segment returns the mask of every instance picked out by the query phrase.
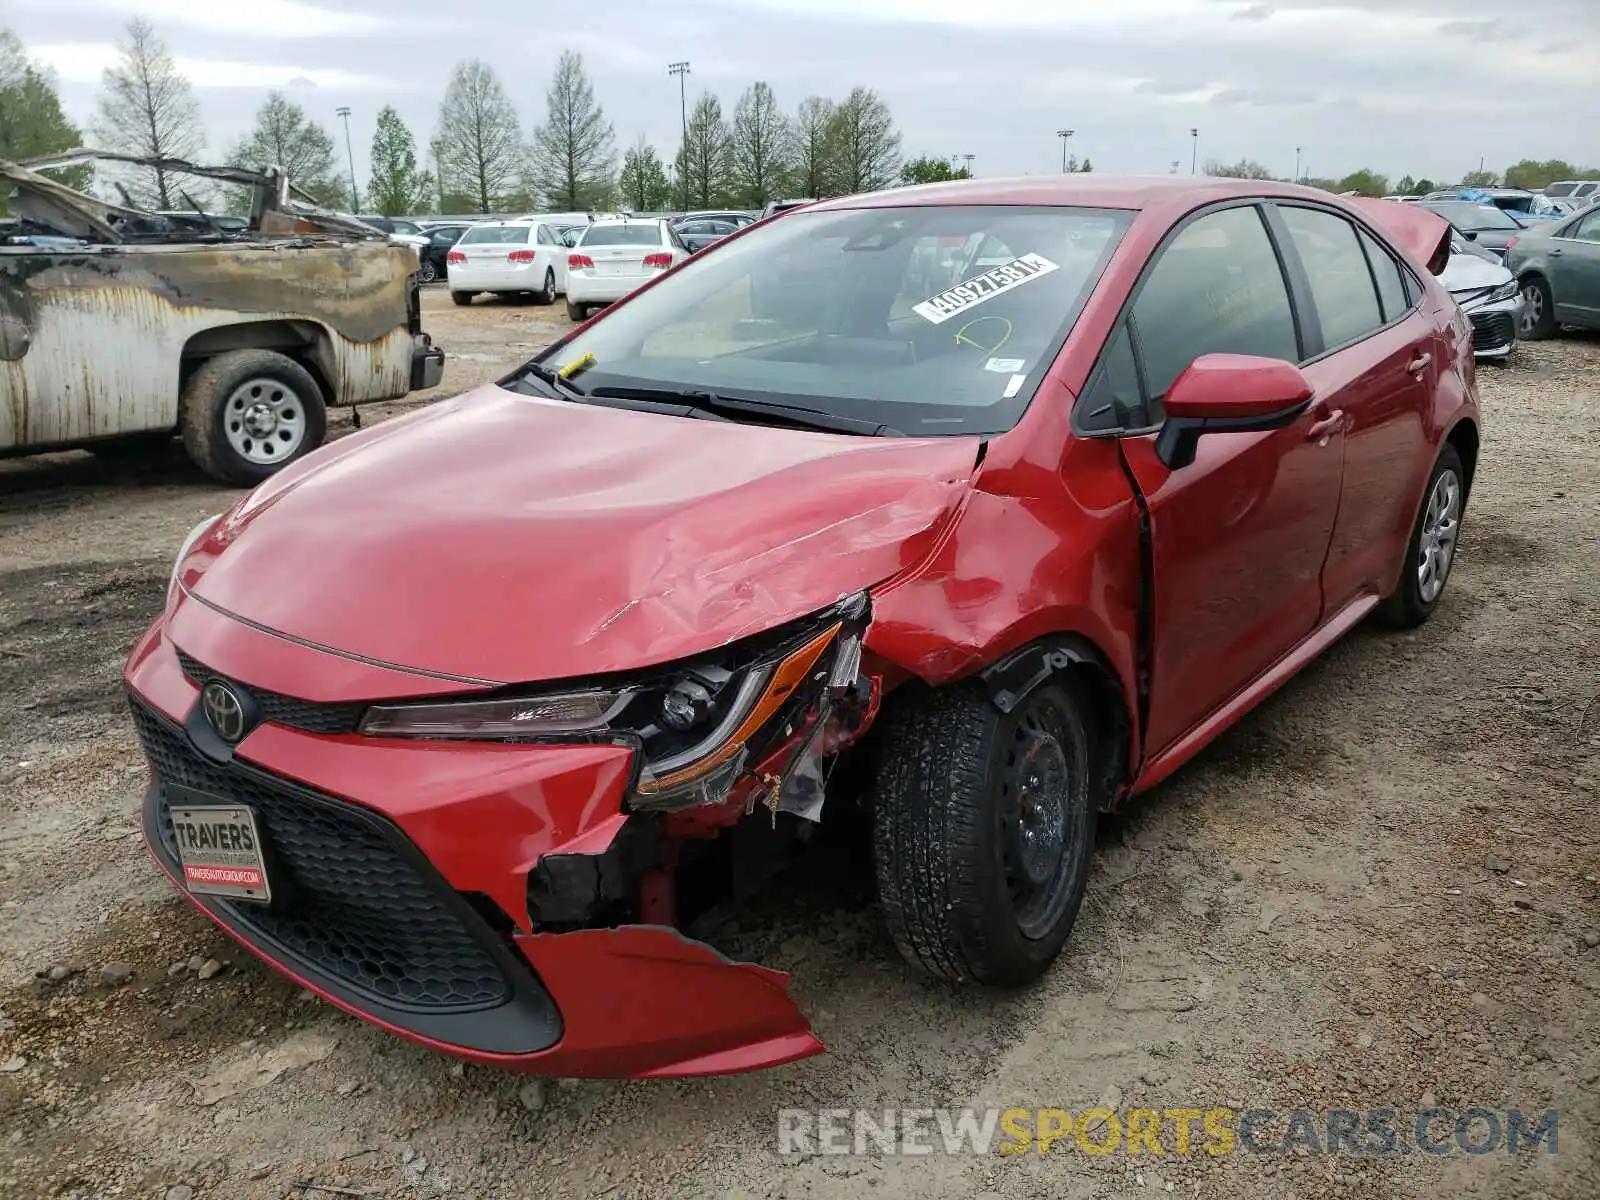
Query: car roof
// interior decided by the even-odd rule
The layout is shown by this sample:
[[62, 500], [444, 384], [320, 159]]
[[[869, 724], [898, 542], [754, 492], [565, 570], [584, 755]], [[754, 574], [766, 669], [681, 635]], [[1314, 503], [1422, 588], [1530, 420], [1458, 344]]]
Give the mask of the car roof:
[[1166, 175], [1138, 176], [1075, 173], [1059, 176], [1028, 176], [925, 184], [820, 201], [811, 206], [811, 211], [877, 207], [962, 205], [1072, 206], [1138, 210], [1173, 206], [1192, 207], [1214, 201], [1253, 196], [1310, 199], [1323, 201], [1338, 200], [1328, 192], [1302, 185], [1273, 181]]

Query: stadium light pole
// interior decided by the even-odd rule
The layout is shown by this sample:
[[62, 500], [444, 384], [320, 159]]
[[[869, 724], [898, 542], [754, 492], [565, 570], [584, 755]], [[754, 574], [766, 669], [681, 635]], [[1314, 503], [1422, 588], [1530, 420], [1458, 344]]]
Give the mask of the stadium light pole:
[[1059, 129], [1056, 134], [1062, 141], [1062, 174], [1067, 173], [1068, 155], [1068, 148], [1071, 138], [1075, 135], [1075, 130], [1069, 129]]
[[1191, 171], [1192, 176], [1197, 173], [1198, 137], [1199, 132], [1198, 128], [1191, 127], [1192, 148]]
[[343, 120], [346, 139], [348, 160], [352, 193], [352, 214], [359, 212], [359, 197], [353, 160], [353, 153], [349, 123], [352, 111], [348, 106], [341, 106], [336, 109], [336, 115]]
[[668, 76], [678, 76], [680, 83], [680, 103], [681, 131], [680, 154], [677, 158], [681, 201], [686, 211], [689, 206], [687, 171], [687, 120], [686, 97], [686, 78], [690, 71], [690, 61], [681, 61], [668, 64]]

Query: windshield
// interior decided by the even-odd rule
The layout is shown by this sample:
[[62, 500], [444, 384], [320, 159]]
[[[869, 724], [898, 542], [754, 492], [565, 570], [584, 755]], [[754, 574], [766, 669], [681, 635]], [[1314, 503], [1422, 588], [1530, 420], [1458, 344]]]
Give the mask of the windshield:
[[419, 226], [412, 222], [403, 220], [391, 220], [389, 223], [391, 232], [407, 235], [419, 235], [423, 232]]
[[592, 392], [609, 387], [696, 390], [799, 406], [887, 426], [913, 436], [1004, 432], [1017, 422], [1133, 217], [1132, 212], [1065, 207], [919, 206], [800, 212], [721, 244], [715, 254], [698, 257], [553, 351], [551, 366], [587, 360], [578, 382]]
[[636, 224], [591, 225], [584, 231], [580, 244], [584, 247], [607, 246], [658, 246], [663, 243], [660, 228], [656, 223]]
[[1495, 206], [1464, 202], [1433, 202], [1426, 206], [1442, 216], [1459, 230], [1473, 232], [1488, 230], [1514, 230], [1522, 228], [1515, 220]]
[[529, 226], [475, 226], [466, 231], [458, 244], [519, 244], [529, 242], [532, 230]]

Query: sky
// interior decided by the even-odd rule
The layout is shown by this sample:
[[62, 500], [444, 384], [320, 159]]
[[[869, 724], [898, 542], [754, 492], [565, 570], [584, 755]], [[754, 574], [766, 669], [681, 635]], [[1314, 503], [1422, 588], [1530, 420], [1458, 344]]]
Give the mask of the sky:
[[1359, 167], [1452, 181], [1481, 163], [1501, 168], [1523, 157], [1600, 164], [1600, 0], [1271, 0], [707, 0], [691, 5], [622, 0], [582, 8], [505, 0], [205, 0], [0, 0], [0, 16], [58, 76], [67, 112], [86, 126], [121, 26], [134, 14], [152, 22], [197, 90], [213, 161], [246, 132], [269, 89], [281, 88], [344, 142], [336, 108], [348, 105], [358, 182], [366, 187], [367, 151], [378, 109], [393, 103], [425, 147], [454, 63], [480, 57], [498, 72], [528, 132], [544, 117], [544, 92], [557, 57], [566, 48], [582, 53], [621, 150], [642, 134], [670, 157], [679, 137], [678, 84], [666, 64], [689, 60], [688, 101], [711, 89], [729, 113], [743, 88], [764, 78], [787, 110], [812, 93], [841, 99], [856, 84], [872, 87], [886, 100], [903, 135], [905, 157], [971, 155], [974, 173], [989, 177], [1060, 171], [1063, 129], [1074, 130], [1069, 147], [1101, 171], [1151, 173], [1250, 156], [1283, 176], [1295, 170], [1335, 178]]

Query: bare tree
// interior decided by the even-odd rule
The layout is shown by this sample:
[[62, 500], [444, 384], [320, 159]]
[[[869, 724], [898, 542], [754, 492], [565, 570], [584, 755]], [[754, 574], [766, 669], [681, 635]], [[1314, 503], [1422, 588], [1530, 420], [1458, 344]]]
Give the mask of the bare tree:
[[481, 213], [491, 213], [512, 194], [521, 168], [522, 138], [518, 119], [493, 69], [481, 60], [471, 59], [458, 65], [441, 105], [434, 145], [443, 191], [468, 196]]
[[835, 148], [831, 143], [835, 105], [825, 97], [809, 96], [799, 105], [793, 127], [791, 186], [798, 197], [820, 197], [828, 195], [832, 190], [837, 171]]
[[838, 167], [838, 185], [846, 195], [890, 187], [896, 180], [901, 164], [901, 139], [887, 106], [874, 90], [857, 86], [835, 110], [829, 123], [829, 138]]
[[[194, 159], [205, 143], [199, 108], [188, 80], [178, 71], [174, 58], [148, 22], [136, 17], [129, 22], [119, 44], [120, 62], [104, 71], [93, 133], [104, 149], [150, 157]], [[159, 209], [173, 208], [177, 187], [163, 170], [156, 168], [136, 172], [130, 192], [140, 203], [152, 203]]]
[[686, 139], [678, 158], [679, 177], [684, 181], [687, 206], [704, 208], [722, 203], [727, 197], [731, 174], [731, 135], [718, 99], [711, 92], [704, 92], [689, 115]]
[[583, 211], [605, 205], [612, 191], [615, 160], [614, 131], [596, 100], [580, 54], [564, 50], [547, 94], [547, 119], [534, 133], [527, 190], [554, 210]]
[[[334, 140], [327, 130], [309, 118], [302, 107], [286, 98], [281, 92], [272, 91], [257, 112], [254, 126], [247, 138], [228, 151], [229, 161], [247, 167], [282, 166], [295, 184], [325, 204], [338, 202], [344, 186], [337, 176]], [[245, 190], [237, 189], [239, 194], [234, 204], [249, 203]]]
[[794, 142], [787, 117], [778, 107], [772, 90], [766, 82], [757, 82], [744, 92], [735, 109], [732, 134], [732, 173], [737, 202], [758, 209], [777, 196], [783, 181], [789, 174]]

